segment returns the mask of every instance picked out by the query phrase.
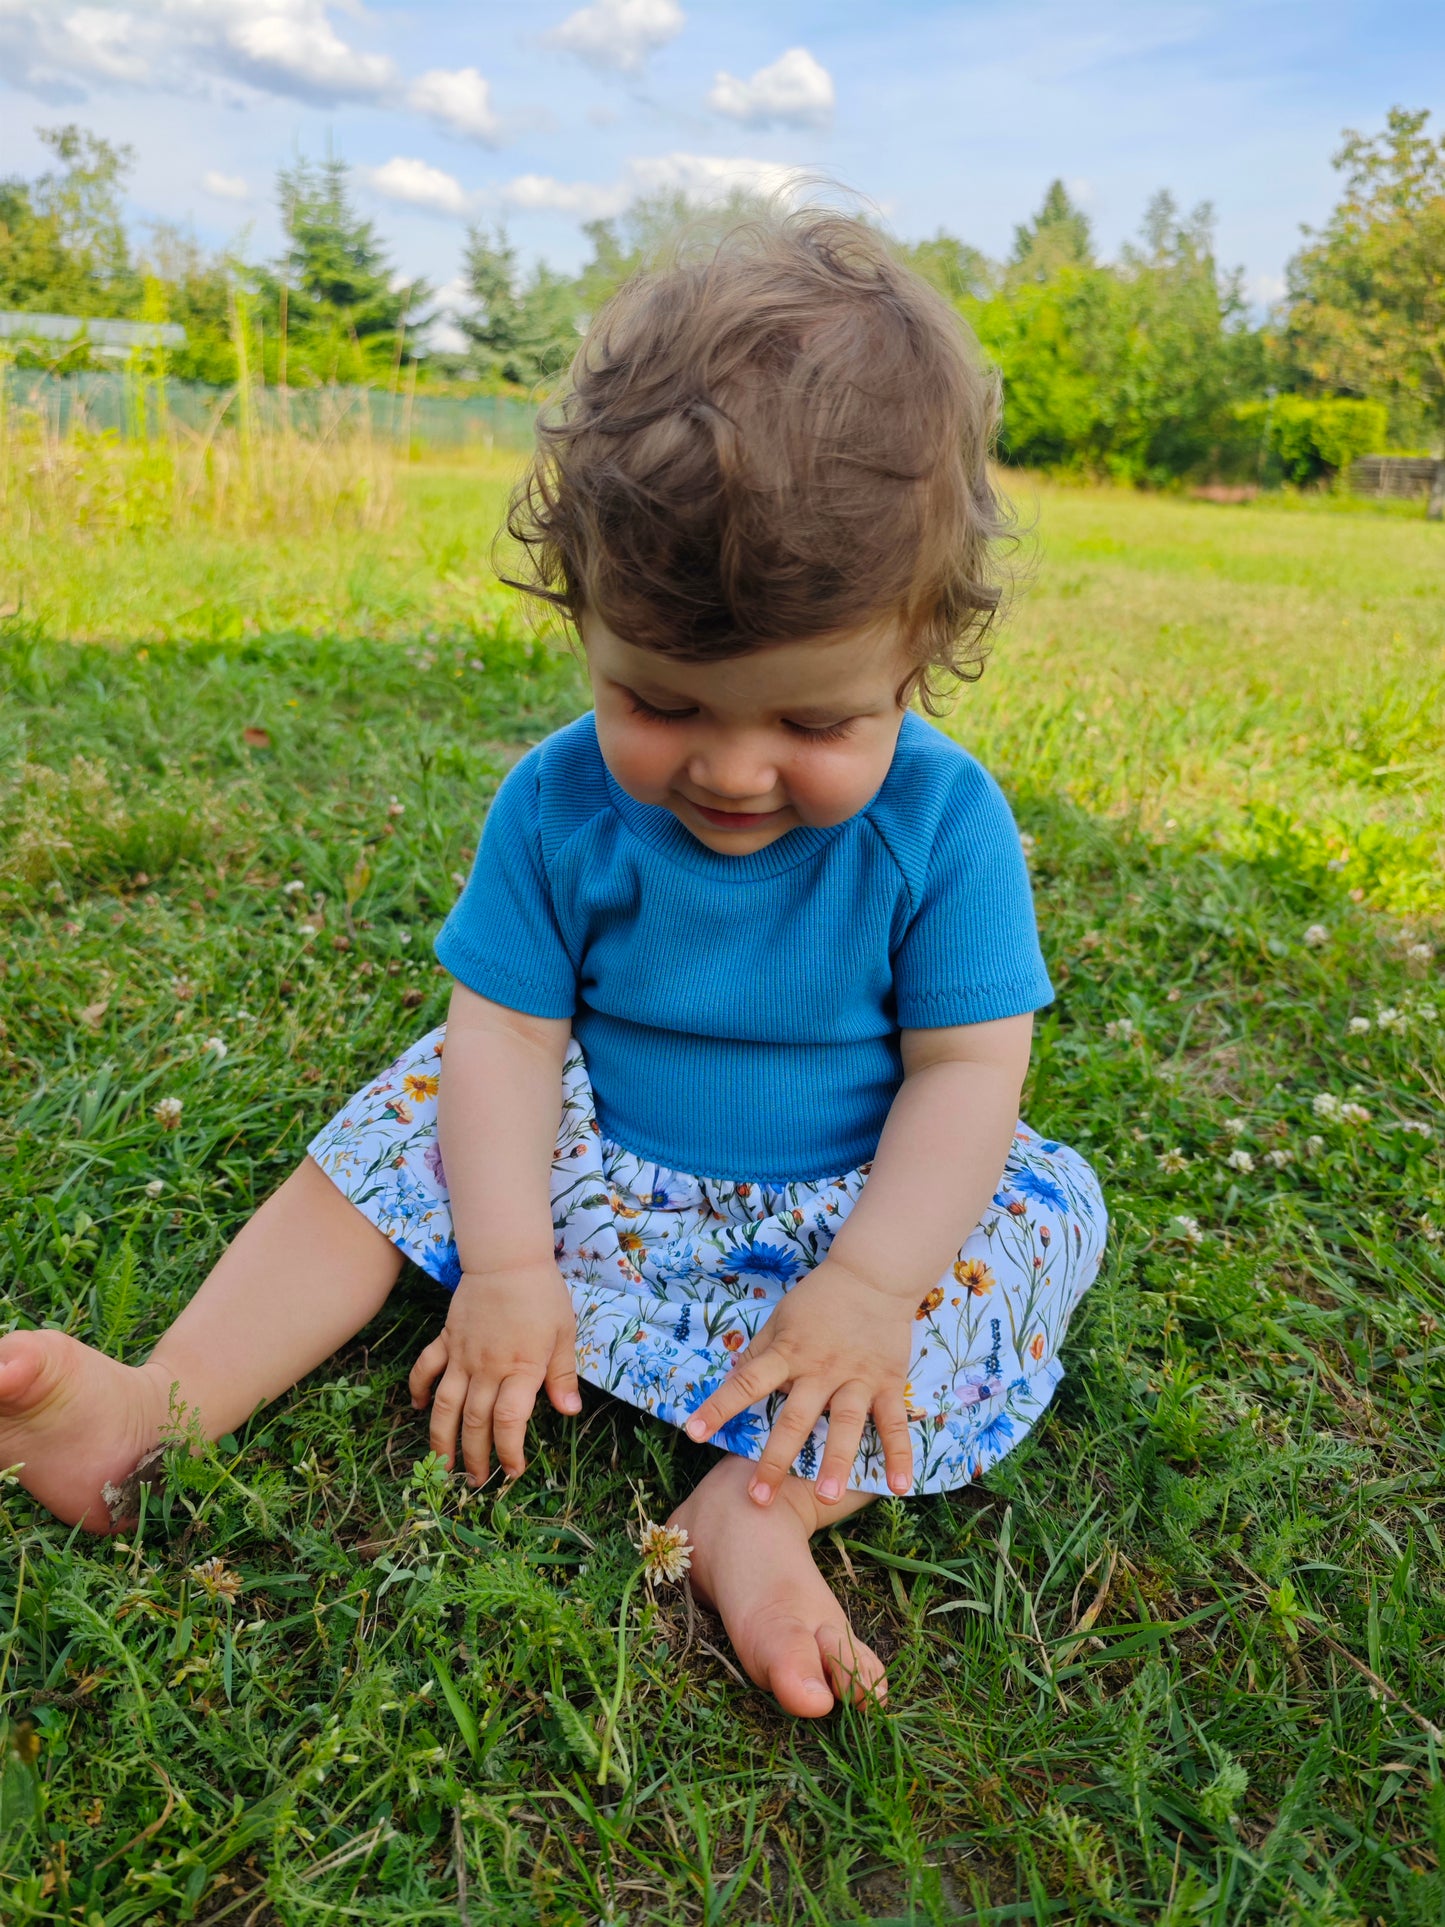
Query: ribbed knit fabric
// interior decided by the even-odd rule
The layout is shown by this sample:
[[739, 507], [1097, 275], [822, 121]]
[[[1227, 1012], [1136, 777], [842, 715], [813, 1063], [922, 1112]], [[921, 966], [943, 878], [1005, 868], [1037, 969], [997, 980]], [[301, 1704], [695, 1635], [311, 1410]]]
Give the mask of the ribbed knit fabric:
[[437, 957], [458, 980], [486, 998], [538, 1016], [570, 1018], [586, 1057], [602, 1131], [640, 1156], [701, 1176], [782, 1183], [842, 1174], [871, 1158], [902, 1075], [898, 1031], [977, 1023], [1032, 1011], [1051, 1000], [1019, 836], [999, 787], [975, 760], [916, 715], [907, 715], [885, 783], [864, 810], [830, 829], [797, 828], [752, 856], [713, 853], [669, 811], [630, 799], [604, 767], [590, 713], [534, 747], [507, 776], [492, 803], [470, 879], [435, 943]]

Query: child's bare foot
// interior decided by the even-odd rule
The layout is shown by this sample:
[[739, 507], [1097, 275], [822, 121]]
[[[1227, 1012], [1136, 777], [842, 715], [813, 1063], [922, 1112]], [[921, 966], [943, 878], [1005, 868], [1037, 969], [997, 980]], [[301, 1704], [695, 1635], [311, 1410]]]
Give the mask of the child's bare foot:
[[169, 1384], [147, 1368], [127, 1367], [62, 1332], [16, 1331], [0, 1339], [0, 1469], [20, 1464], [19, 1483], [65, 1524], [81, 1524], [89, 1531], [106, 1534], [114, 1529], [101, 1489], [108, 1482], [120, 1483], [157, 1444], [169, 1415]]
[[746, 1494], [752, 1463], [728, 1454], [673, 1514], [670, 1523], [686, 1527], [693, 1552], [691, 1579], [697, 1598], [720, 1614], [739, 1659], [754, 1682], [773, 1693], [785, 1710], [808, 1718], [826, 1716], [838, 1698], [884, 1700], [887, 1688], [883, 1663], [854, 1634], [842, 1607], [813, 1561], [808, 1542], [815, 1531], [850, 1514], [868, 1501], [855, 1494], [832, 1506], [819, 1505], [812, 1486], [795, 1477], [786, 1478], [770, 1508], [760, 1508]]

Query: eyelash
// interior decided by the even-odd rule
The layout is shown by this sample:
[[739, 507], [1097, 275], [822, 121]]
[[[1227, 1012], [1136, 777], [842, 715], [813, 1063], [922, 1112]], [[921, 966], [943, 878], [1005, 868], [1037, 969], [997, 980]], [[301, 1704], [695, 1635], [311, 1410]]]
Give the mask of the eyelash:
[[[842, 740], [852, 733], [853, 718], [822, 728], [815, 728], [789, 723], [783, 725], [802, 740], [818, 743], [830, 743]], [[629, 690], [627, 694], [633, 714], [645, 719], [666, 723], [675, 723], [689, 719], [696, 711], [667, 711], [654, 707]]]

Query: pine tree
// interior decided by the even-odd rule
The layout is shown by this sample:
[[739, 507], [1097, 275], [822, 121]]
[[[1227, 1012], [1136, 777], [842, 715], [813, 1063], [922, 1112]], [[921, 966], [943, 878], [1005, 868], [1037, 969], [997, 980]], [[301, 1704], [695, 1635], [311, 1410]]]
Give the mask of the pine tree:
[[1039, 210], [1031, 220], [1015, 227], [1015, 238], [1008, 265], [1008, 279], [1012, 282], [1049, 282], [1063, 267], [1092, 267], [1094, 260], [1091, 224], [1081, 208], [1071, 199], [1061, 179], [1055, 179], [1049, 186]]

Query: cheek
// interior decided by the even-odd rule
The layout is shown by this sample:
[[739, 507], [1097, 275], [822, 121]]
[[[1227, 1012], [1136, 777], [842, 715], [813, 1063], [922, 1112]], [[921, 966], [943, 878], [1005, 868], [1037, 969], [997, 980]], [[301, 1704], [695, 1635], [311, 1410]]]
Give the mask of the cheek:
[[786, 777], [790, 796], [803, 819], [817, 827], [825, 827], [857, 813], [875, 794], [887, 773], [892, 754], [878, 753], [829, 754], [817, 751], [795, 757]]
[[622, 787], [641, 800], [647, 800], [648, 791], [666, 791], [679, 762], [681, 751], [678, 743], [669, 741], [663, 727], [642, 724], [630, 716], [609, 718], [606, 723], [598, 716], [599, 747], [612, 774]]

